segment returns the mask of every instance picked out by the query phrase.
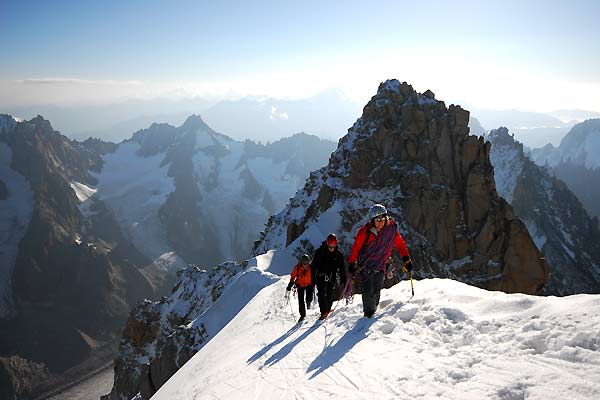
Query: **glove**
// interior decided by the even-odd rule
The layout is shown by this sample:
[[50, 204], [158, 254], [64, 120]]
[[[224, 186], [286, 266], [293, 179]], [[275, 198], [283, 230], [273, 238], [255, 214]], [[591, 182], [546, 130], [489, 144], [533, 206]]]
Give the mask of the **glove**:
[[412, 272], [413, 267], [412, 262], [409, 256], [405, 256], [401, 259], [403, 259], [404, 265], [403, 265], [409, 273]]
[[355, 270], [355, 262], [350, 262], [352, 263], [349, 263], [348, 269], [350, 274], [353, 275]]
[[289, 282], [289, 283], [286, 288], [287, 291], [291, 291], [293, 284], [293, 282]]

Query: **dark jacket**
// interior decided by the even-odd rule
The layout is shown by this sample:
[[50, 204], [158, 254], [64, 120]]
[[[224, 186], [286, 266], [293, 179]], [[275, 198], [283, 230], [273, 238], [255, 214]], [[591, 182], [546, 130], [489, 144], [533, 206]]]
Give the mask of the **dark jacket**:
[[322, 244], [315, 252], [312, 263], [312, 269], [313, 283], [317, 283], [317, 286], [324, 284], [325, 282], [336, 283], [336, 272], [340, 281], [343, 285], [346, 279], [345, 274], [344, 256], [337, 246], [335, 250], [331, 252], [329, 250], [326, 241], [323, 241]]

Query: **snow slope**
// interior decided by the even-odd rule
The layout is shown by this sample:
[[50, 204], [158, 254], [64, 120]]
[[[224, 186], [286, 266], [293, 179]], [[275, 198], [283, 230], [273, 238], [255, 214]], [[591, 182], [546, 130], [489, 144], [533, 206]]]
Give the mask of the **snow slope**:
[[[107, 154], [104, 158], [104, 165], [100, 174], [95, 175], [99, 182], [96, 189], [96, 194], [100, 200], [104, 200], [114, 214], [124, 232], [134, 245], [153, 261], [168, 269], [175, 266], [186, 265], [179, 257], [169, 257], [172, 253], [162, 229], [158, 211], [174, 188], [173, 180], [167, 175], [168, 165], [161, 165], [165, 154], [159, 154], [148, 157], [143, 157], [136, 154], [140, 146], [137, 142], [132, 141], [122, 143], [114, 153]], [[86, 196], [80, 196], [80, 189], [78, 195], [83, 202]]]
[[523, 158], [522, 149], [511, 140], [507, 143], [503, 143], [500, 139], [497, 144], [494, 139], [502, 135], [508, 136], [508, 131], [505, 127], [500, 129], [492, 130], [486, 138], [494, 144], [490, 153], [490, 159], [494, 167], [494, 178], [498, 194], [506, 199], [510, 203], [512, 203], [512, 199], [517, 180], [521, 174], [523, 167]]
[[600, 168], [600, 157], [598, 153], [600, 149], [600, 119], [588, 120], [573, 127], [567, 136], [561, 142], [559, 149], [563, 160], [569, 160], [573, 163], [583, 165], [590, 169]]
[[206, 211], [201, 219], [208, 222], [216, 230], [221, 253], [228, 260], [240, 258], [239, 249], [245, 249], [256, 239], [257, 233], [269, 216], [269, 210], [263, 205], [263, 195], [249, 196], [245, 194], [248, 186], [244, 178], [249, 176], [267, 191], [277, 209], [283, 207], [287, 201], [303, 183], [304, 178], [286, 173], [287, 162], [278, 162], [271, 158], [261, 157], [247, 159], [243, 143], [214, 135], [209, 138], [210, 142], [205, 144], [206, 147], [218, 145], [227, 149], [228, 153], [218, 158], [199, 150], [193, 157], [194, 172], [203, 196], [199, 200], [199, 208]]
[[0, 319], [9, 317], [15, 311], [12, 296], [12, 274], [16, 259], [19, 243], [25, 234], [33, 211], [34, 202], [33, 193], [29, 183], [26, 178], [11, 168], [12, 152], [8, 145], [0, 142], [0, 180], [4, 185], [8, 195], [4, 200], [0, 199]]
[[[301, 398], [404, 399], [443, 397], [447, 399], [597, 399], [600, 395], [600, 338], [597, 328], [600, 323], [600, 295], [580, 295], [561, 298], [490, 292], [447, 279], [431, 279], [415, 282], [416, 297], [410, 299], [410, 285], [405, 281], [383, 292], [379, 310], [373, 319], [363, 318], [361, 300], [358, 295], [350, 305], [338, 303], [332, 315], [322, 323], [317, 321], [317, 309], [309, 310], [307, 322], [296, 326], [297, 306], [286, 302], [284, 295], [287, 275], [274, 283], [258, 274], [246, 274], [240, 279], [261, 280], [267, 283], [216, 336], [212, 339], [152, 397], [157, 400], [221, 398], [226, 399], [246, 398], [263, 399]], [[259, 269], [279, 269], [268, 264], [277, 258], [271, 253], [257, 259]], [[230, 291], [228, 303], [233, 306], [235, 295]]]

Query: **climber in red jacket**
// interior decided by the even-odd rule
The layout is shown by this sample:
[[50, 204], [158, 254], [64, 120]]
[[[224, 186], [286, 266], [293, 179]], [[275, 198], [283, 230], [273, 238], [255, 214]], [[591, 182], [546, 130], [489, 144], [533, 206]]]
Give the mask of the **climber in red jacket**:
[[360, 229], [355, 239], [351, 253], [348, 260], [349, 264], [349, 272], [351, 276], [355, 276], [362, 286], [363, 311], [365, 317], [371, 318], [376, 310], [378, 305], [385, 278], [385, 265], [395, 246], [404, 262], [404, 266], [410, 273], [413, 267], [406, 244], [398, 231], [397, 223], [388, 216], [386, 208], [380, 204], [375, 204], [369, 210], [369, 222]]

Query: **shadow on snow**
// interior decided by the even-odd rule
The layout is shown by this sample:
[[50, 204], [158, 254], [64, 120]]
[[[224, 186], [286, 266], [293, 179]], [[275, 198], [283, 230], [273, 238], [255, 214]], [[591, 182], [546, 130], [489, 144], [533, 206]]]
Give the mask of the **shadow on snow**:
[[[320, 321], [316, 321], [313, 325], [308, 328], [299, 336], [276, 352], [265, 362], [264, 366], [271, 366], [280, 361], [289, 354], [290, 354], [294, 347], [303, 340], [320, 326]], [[294, 330], [292, 329], [289, 331], [280, 338], [273, 343], [267, 346], [267, 348], [271, 348], [276, 344], [275, 342], [280, 342], [285, 339], [285, 337], [290, 335]], [[263, 349], [258, 353], [262, 353], [267, 350]]]
[[343, 356], [345, 354], [354, 347], [357, 343], [366, 338], [366, 333], [368, 329], [375, 321], [379, 319], [379, 315], [373, 318], [362, 318], [358, 320], [352, 329], [348, 331], [336, 342], [332, 345], [326, 346], [323, 351], [310, 365], [307, 370], [307, 373], [314, 372], [308, 379], [312, 379], [340, 360]]
[[285, 333], [275, 340], [256, 353], [247, 360], [247, 364], [250, 364], [254, 362], [264, 355], [270, 350], [274, 347], [279, 344], [286, 339], [293, 333], [299, 329], [300, 324], [296, 324]]

